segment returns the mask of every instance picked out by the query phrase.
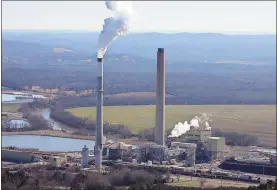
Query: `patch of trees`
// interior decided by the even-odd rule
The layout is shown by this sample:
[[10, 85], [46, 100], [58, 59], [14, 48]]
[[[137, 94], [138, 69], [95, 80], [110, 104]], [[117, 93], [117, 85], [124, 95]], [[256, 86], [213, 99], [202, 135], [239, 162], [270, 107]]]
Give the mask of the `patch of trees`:
[[[96, 128], [96, 122], [92, 120], [90, 120], [86, 118], [79, 118], [68, 112], [56, 110], [54, 110], [50, 113], [50, 117], [56, 120], [66, 124], [73, 128], [78, 129], [87, 133], [94, 133]], [[132, 135], [128, 127], [122, 124], [111, 124], [107, 122], [103, 122], [103, 131], [105, 135], [118, 135], [122, 138], [127, 138], [132, 136]]]
[[42, 100], [36, 100], [32, 102], [22, 104], [19, 109], [18, 111], [22, 112], [24, 118], [26, 119], [27, 123], [17, 124], [19, 123], [5, 122], [2, 129], [4, 131], [10, 132], [13, 131], [26, 131], [45, 130], [52, 130], [54, 125], [47, 120], [39, 113], [37, 113], [38, 110], [52, 106], [48, 100], [40, 99]]
[[[167, 104], [276, 104], [276, 81], [273, 80], [276, 78], [275, 68], [270, 69], [265, 67], [254, 68], [246, 68], [243, 73], [239, 68], [236, 73], [229, 70], [216, 70], [218, 64], [208, 66], [206, 65], [196, 64], [187, 66], [183, 69], [166, 73], [166, 93], [174, 96], [167, 98]], [[19, 63], [15, 64], [9, 64], [7, 63], [3, 65], [3, 72], [2, 83], [6, 86], [15, 89], [19, 89], [25, 86], [37, 86], [46, 89], [72, 90], [77, 92], [90, 89], [96, 90], [96, 74], [94, 65], [81, 63], [75, 64], [64, 64], [66, 63], [32, 65], [28, 64], [24, 65]], [[138, 72], [134, 71], [126, 72], [115, 72], [111, 69], [107, 68], [104, 78], [104, 94], [107, 95], [132, 92], [155, 92], [156, 88], [156, 72]], [[109, 105], [122, 105], [135, 104], [139, 105], [154, 104], [156, 99], [149, 97], [111, 99], [111, 97], [104, 101]], [[83, 106], [84, 103], [78, 103], [70, 102], [76, 106]], [[40, 59], [35, 61], [41, 62]], [[94, 103], [89, 105], [95, 105]]]
[[20, 131], [28, 131], [45, 130], [51, 130], [53, 129], [53, 125], [45, 119], [44, 118], [43, 116], [37, 114], [31, 113], [29, 113], [26, 117], [26, 121], [27, 119], [28, 123], [21, 124], [9, 122], [7, 122], [3, 125], [2, 130], [3, 131], [7, 132]]
[[235, 132], [228, 132], [222, 131], [218, 129], [212, 129], [212, 136], [225, 137], [225, 140], [227, 145], [236, 146], [255, 146], [259, 144], [259, 141], [257, 136], [255, 136], [243, 133], [243, 134]]
[[154, 140], [154, 130], [156, 129], [152, 128], [150, 129], [144, 129], [140, 131], [137, 135], [137, 137], [141, 140], [155, 141]]
[[30, 113], [35, 112], [40, 109], [49, 108], [53, 108], [55, 103], [54, 101], [50, 101], [46, 99], [38, 99], [40, 100], [35, 100], [32, 102], [25, 103], [21, 104], [21, 105], [18, 111], [22, 112], [24, 118], [28, 116]]

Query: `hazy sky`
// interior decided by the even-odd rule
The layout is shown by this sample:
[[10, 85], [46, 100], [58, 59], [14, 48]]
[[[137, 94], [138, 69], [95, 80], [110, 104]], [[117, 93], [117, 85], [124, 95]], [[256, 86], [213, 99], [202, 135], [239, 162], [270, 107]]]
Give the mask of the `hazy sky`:
[[[149, 31], [160, 32], [227, 32], [265, 33], [276, 33], [276, 1], [252, 1], [254, 2], [247, 1], [243, 2], [239, 1], [220, 2], [182, 1], [133, 1], [133, 9], [138, 16], [132, 27], [133, 32]], [[50, 1], [40, 2], [42, 1], [24, 2], [16, 2], [2, 1], [2, 25], [3, 29], [27, 29], [50, 30], [86, 30], [101, 31], [104, 18], [113, 14], [106, 9], [104, 1], [85, 1], [81, 2], [71, 1], [56, 2]]]

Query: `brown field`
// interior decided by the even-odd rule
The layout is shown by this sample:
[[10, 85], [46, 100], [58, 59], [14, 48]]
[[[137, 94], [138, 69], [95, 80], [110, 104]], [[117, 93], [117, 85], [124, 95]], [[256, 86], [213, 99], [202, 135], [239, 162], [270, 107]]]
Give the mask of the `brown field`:
[[127, 93], [123, 93], [110, 95], [105, 95], [105, 97], [121, 98], [130, 97], [135, 97], [133, 98], [142, 97], [155, 97], [156, 95], [156, 93], [154, 92], [131, 92]]
[[[250, 186], [256, 186], [255, 184], [251, 184], [249, 183], [236, 181], [222, 180], [222, 184], [220, 179], [204, 179], [205, 183], [204, 182], [204, 187], [209, 188], [214, 188], [222, 186], [225, 187], [244, 187], [246, 188]], [[187, 177], [181, 176], [181, 178], [179, 182], [178, 183], [176, 179], [173, 179], [177, 182], [169, 183], [168, 184], [168, 185], [177, 186], [181, 186], [196, 187], [200, 187], [200, 178], [194, 177], [193, 177], [191, 181], [191, 177]]]
[[[105, 97], [120, 98], [130, 98], [128, 97], [133, 98], [156, 98], [156, 92], [129, 92], [127, 93], [123, 93], [108, 95], [103, 96]], [[167, 98], [169, 96], [171, 96], [173, 95], [166, 94]]]
[[9, 112], [13, 113], [17, 112], [17, 111], [20, 107], [20, 103], [11, 103], [13, 104], [9, 103], [2, 103], [1, 106], [1, 112]]
[[[211, 123], [212, 128], [219, 129], [226, 131], [252, 134], [259, 137], [261, 144], [267, 146], [276, 147], [276, 105], [184, 105], [166, 105], [166, 129], [172, 129], [176, 123], [185, 121], [186, 120], [190, 121], [193, 117], [202, 113], [206, 113], [210, 115]], [[143, 129], [154, 127], [155, 123], [155, 106], [151, 105], [145, 106], [104, 106], [104, 121], [112, 123], [119, 123], [127, 125], [133, 133], [136, 133]], [[68, 111], [79, 117], [86, 117], [94, 120], [96, 116], [96, 111], [95, 107], [82, 107], [78, 108], [68, 109]]]
[[64, 91], [57, 89], [47, 89], [41, 88], [38, 86], [31, 86], [30, 90], [28, 87], [29, 86], [26, 86], [24, 87], [25, 91], [20, 91], [23, 92], [30, 93], [34, 93], [46, 96], [47, 97], [55, 97], [57, 95], [77, 95], [75, 96], [84, 95], [88, 95], [93, 93], [93, 90], [89, 89], [88, 90], [84, 90], [78, 93], [75, 92], [77, 91]]
[[72, 50], [63, 48], [53, 48], [53, 52], [58, 53], [70, 52], [74, 52]]

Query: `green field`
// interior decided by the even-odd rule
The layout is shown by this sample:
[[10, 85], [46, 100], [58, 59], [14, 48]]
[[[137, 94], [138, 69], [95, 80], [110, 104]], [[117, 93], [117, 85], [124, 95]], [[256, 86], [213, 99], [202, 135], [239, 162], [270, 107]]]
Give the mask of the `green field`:
[[[185, 121], [186, 120], [190, 121], [193, 117], [202, 113], [210, 114], [211, 124], [212, 128], [221, 129], [225, 131], [230, 131], [246, 133], [257, 135], [261, 141], [262, 144], [272, 146], [276, 146], [276, 105], [185, 105], [168, 105], [166, 108], [166, 129], [172, 129], [176, 123]], [[155, 121], [155, 107], [153, 104], [148, 106], [104, 106], [104, 121], [111, 123], [126, 124], [134, 134], [143, 129], [154, 127]], [[86, 117], [94, 120], [96, 116], [96, 111], [95, 107], [82, 107], [80, 108], [75, 108], [66, 110], [79, 117]]]
[[20, 107], [20, 103], [2, 103], [1, 106], [1, 111], [4, 112], [17, 112], [17, 111]]

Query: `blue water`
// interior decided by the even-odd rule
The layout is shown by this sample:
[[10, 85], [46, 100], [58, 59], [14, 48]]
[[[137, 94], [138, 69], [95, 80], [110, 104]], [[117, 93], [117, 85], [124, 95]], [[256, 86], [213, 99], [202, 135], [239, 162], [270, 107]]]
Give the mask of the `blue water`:
[[44, 118], [45, 119], [53, 125], [53, 129], [56, 130], [64, 130], [70, 132], [76, 131], [78, 129], [75, 129], [71, 127], [70, 127], [67, 125], [62, 123], [55, 120], [50, 117], [50, 109], [48, 108], [44, 108], [46, 109], [42, 109], [39, 111], [40, 113]]
[[81, 151], [85, 144], [91, 151], [93, 148], [95, 143], [91, 140], [74, 139], [68, 138], [53, 137], [45, 136], [25, 135], [14, 135], [10, 136], [2, 136], [2, 147], [13, 146], [15, 146], [21, 148], [36, 148], [40, 150], [41, 151]]

